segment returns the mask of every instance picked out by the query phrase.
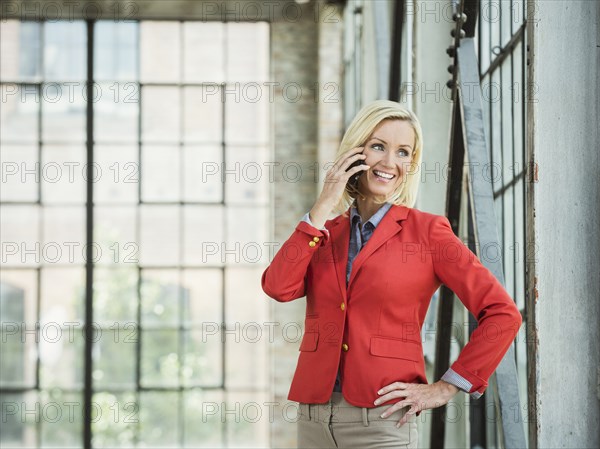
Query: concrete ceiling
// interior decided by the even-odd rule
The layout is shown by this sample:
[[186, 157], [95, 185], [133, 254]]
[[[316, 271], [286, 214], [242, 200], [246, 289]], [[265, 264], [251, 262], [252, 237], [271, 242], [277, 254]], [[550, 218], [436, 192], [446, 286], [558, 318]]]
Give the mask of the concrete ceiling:
[[293, 0], [2, 0], [0, 7], [0, 18], [5, 19], [34, 20], [78, 20], [82, 19], [117, 20], [117, 21], [142, 19], [169, 20], [177, 19], [211, 21], [267, 21], [298, 20], [298, 15], [312, 14], [314, 0], [307, 3], [300, 4]]

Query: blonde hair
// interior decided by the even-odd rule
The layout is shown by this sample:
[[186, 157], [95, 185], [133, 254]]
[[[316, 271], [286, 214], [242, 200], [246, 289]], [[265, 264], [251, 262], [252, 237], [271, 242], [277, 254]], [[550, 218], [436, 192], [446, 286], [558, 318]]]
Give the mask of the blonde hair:
[[[375, 199], [376, 203], [383, 204], [384, 201], [397, 205], [404, 205], [412, 208], [415, 204], [419, 185], [418, 168], [421, 162], [423, 143], [422, 130], [418, 119], [415, 114], [404, 108], [397, 102], [386, 100], [376, 100], [363, 107], [353, 119], [345, 133], [336, 155], [336, 159], [344, 153], [356, 147], [364, 146], [375, 129], [383, 120], [394, 119], [407, 121], [411, 126], [414, 132], [415, 138], [410, 169], [406, 172], [405, 179], [392, 194], [388, 196], [387, 200], [381, 201]], [[338, 214], [346, 211], [354, 201], [355, 195], [345, 189], [342, 197], [334, 209]]]

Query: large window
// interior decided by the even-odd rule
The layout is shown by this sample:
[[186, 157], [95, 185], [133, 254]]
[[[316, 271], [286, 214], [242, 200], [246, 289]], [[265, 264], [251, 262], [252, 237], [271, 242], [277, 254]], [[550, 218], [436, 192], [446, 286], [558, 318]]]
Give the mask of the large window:
[[[532, 14], [525, 1], [487, 1], [481, 1], [477, 37], [484, 111], [490, 148], [490, 179], [493, 185], [495, 208], [500, 246], [503, 250], [503, 262], [505, 286], [524, 316], [526, 315], [526, 282], [527, 264], [534, 262], [533, 248], [526, 243], [526, 189], [529, 173], [525, 149], [526, 135], [526, 109], [528, 98], [534, 98], [526, 85], [526, 30], [527, 16]], [[519, 389], [525, 436], [528, 432], [528, 425], [532, 415], [528, 408], [527, 343], [527, 327], [525, 320], [516, 338], [515, 345]]]
[[[1, 28], [2, 251], [0, 292], [1, 332], [0, 389], [2, 420], [1, 447], [83, 447], [86, 369], [92, 372], [92, 443], [94, 447], [208, 447], [268, 444], [268, 421], [263, 408], [268, 401], [268, 369], [266, 341], [254, 337], [267, 320], [267, 305], [257, 282], [267, 261], [267, 253], [256, 248], [268, 238], [269, 179], [251, 171], [269, 158], [269, 100], [258, 87], [269, 79], [269, 27], [267, 23], [217, 23], [174, 21], [88, 22], [80, 21], [34, 22], [4, 21]], [[91, 366], [85, 363], [84, 327], [95, 330]], [[85, 176], [90, 148], [93, 152], [94, 178]], [[94, 246], [94, 264], [86, 264], [85, 246]], [[94, 96], [89, 107], [86, 83], [94, 83]], [[86, 322], [86, 307], [93, 307], [93, 323]], [[92, 295], [86, 294], [86, 279], [93, 278]], [[86, 189], [93, 189], [93, 204], [86, 200]]]

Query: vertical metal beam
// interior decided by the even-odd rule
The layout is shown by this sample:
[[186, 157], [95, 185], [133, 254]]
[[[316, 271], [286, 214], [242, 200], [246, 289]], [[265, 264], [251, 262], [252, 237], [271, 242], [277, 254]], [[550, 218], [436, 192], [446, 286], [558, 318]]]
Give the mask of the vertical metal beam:
[[[536, 311], [538, 297], [536, 264], [534, 263], [535, 247], [531, 247], [529, 242], [537, 242], [535, 222], [535, 183], [538, 175], [535, 163], [537, 150], [535, 137], [537, 133], [536, 115], [539, 104], [529, 98], [531, 94], [527, 86], [535, 86], [536, 71], [540, 64], [535, 64], [538, 43], [535, 38], [535, 26], [527, 26], [524, 44], [526, 51], [522, 53], [521, 65], [523, 72], [520, 82], [526, 88], [522, 89], [527, 96], [522, 99], [522, 112], [526, 125], [523, 130], [524, 162], [526, 173], [524, 180], [525, 197], [524, 206], [525, 228], [524, 243], [525, 281], [526, 291], [525, 295], [526, 325], [527, 378], [528, 382], [527, 388], [528, 402], [527, 416], [529, 424], [528, 435], [530, 448], [538, 448], [538, 426], [536, 425], [538, 417], [538, 388], [539, 384], [538, 361], [539, 340], [536, 325], [537, 320]], [[523, 4], [522, 15], [527, 19], [526, 14], [531, 13], [533, 7], [539, 7], [534, 0], [525, 0]]]
[[[459, 72], [459, 84], [461, 95], [460, 105], [462, 110], [465, 145], [471, 167], [486, 167], [489, 163], [488, 143], [486, 139], [479, 79], [479, 74], [474, 38], [465, 38], [457, 50], [457, 56]], [[526, 446], [518, 392], [518, 380], [513, 349], [511, 345], [495, 372], [497, 391], [496, 399], [500, 414], [504, 447], [509, 448], [522, 448]], [[476, 236], [480, 248], [499, 248], [492, 186], [483, 176], [469, 176], [470, 192]], [[503, 285], [504, 283], [501, 258], [488, 259], [484, 253], [479, 255], [482, 262]]]
[[[464, 157], [464, 140], [463, 136], [461, 111], [458, 105], [456, 90], [454, 90], [454, 104], [451, 131], [450, 149], [449, 180], [446, 199], [447, 215], [455, 234], [458, 234], [462, 188]], [[436, 338], [434, 370], [434, 379], [440, 379], [450, 366], [450, 349], [454, 294], [449, 288], [443, 285], [441, 289], [438, 305], [436, 328]], [[430, 447], [437, 448], [444, 448], [446, 405], [432, 409], [431, 438]]]
[[391, 39], [391, 58], [390, 65], [388, 99], [394, 101], [399, 101], [401, 92], [400, 91], [402, 79], [401, 78], [402, 42], [403, 26], [405, 14], [405, 0], [395, 0], [393, 18], [393, 25]]
[[92, 445], [92, 410], [93, 388], [92, 379], [93, 363], [92, 356], [94, 332], [93, 325], [93, 271], [94, 265], [93, 242], [94, 238], [93, 217], [93, 184], [94, 174], [93, 169], [94, 163], [93, 146], [94, 140], [93, 117], [93, 108], [94, 88], [93, 84], [94, 74], [94, 20], [87, 20], [87, 74], [86, 91], [87, 95], [86, 112], [86, 143], [87, 165], [86, 200], [86, 258], [85, 271], [86, 275], [85, 306], [85, 325], [84, 370], [84, 398], [83, 445], [85, 449], [91, 449]]
[[[487, 441], [486, 414], [485, 399], [479, 400], [474, 400], [470, 398], [469, 403], [469, 419], [470, 447], [473, 448], [483, 449], [488, 447]], [[467, 208], [468, 246], [471, 251], [476, 254], [477, 252], [474, 217], [471, 202], [467, 200]], [[477, 321], [473, 315], [469, 313], [469, 337], [478, 325]], [[467, 183], [467, 196], [470, 197], [470, 189]]]
[[372, 2], [373, 14], [373, 24], [375, 32], [377, 67], [376, 73], [378, 77], [377, 83], [378, 85], [378, 99], [384, 99], [388, 98], [390, 70], [390, 36], [388, 16], [388, 1], [376, 0]]

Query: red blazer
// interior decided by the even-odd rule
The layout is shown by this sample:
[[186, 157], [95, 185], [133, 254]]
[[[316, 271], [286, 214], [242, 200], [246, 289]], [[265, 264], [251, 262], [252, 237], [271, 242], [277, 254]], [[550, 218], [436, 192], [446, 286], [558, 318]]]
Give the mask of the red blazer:
[[[355, 406], [372, 407], [380, 388], [395, 381], [427, 383], [421, 337], [421, 330], [432, 295], [442, 283], [448, 286], [476, 318], [479, 324], [451, 368], [472, 384], [471, 393], [484, 391], [491, 376], [514, 339], [521, 324], [521, 316], [514, 302], [501, 284], [453, 232], [447, 218], [407, 207], [393, 205], [386, 214], [367, 243], [355, 257], [349, 282], [346, 288], [346, 271], [350, 233], [349, 210], [325, 223], [326, 233], [301, 220], [261, 276], [261, 283], [265, 293], [279, 302], [286, 302], [306, 296], [305, 327], [297, 366], [288, 395], [289, 400], [306, 403], [326, 403], [330, 398], [341, 358], [342, 390], [344, 398]], [[391, 405], [401, 399], [385, 402]]]

